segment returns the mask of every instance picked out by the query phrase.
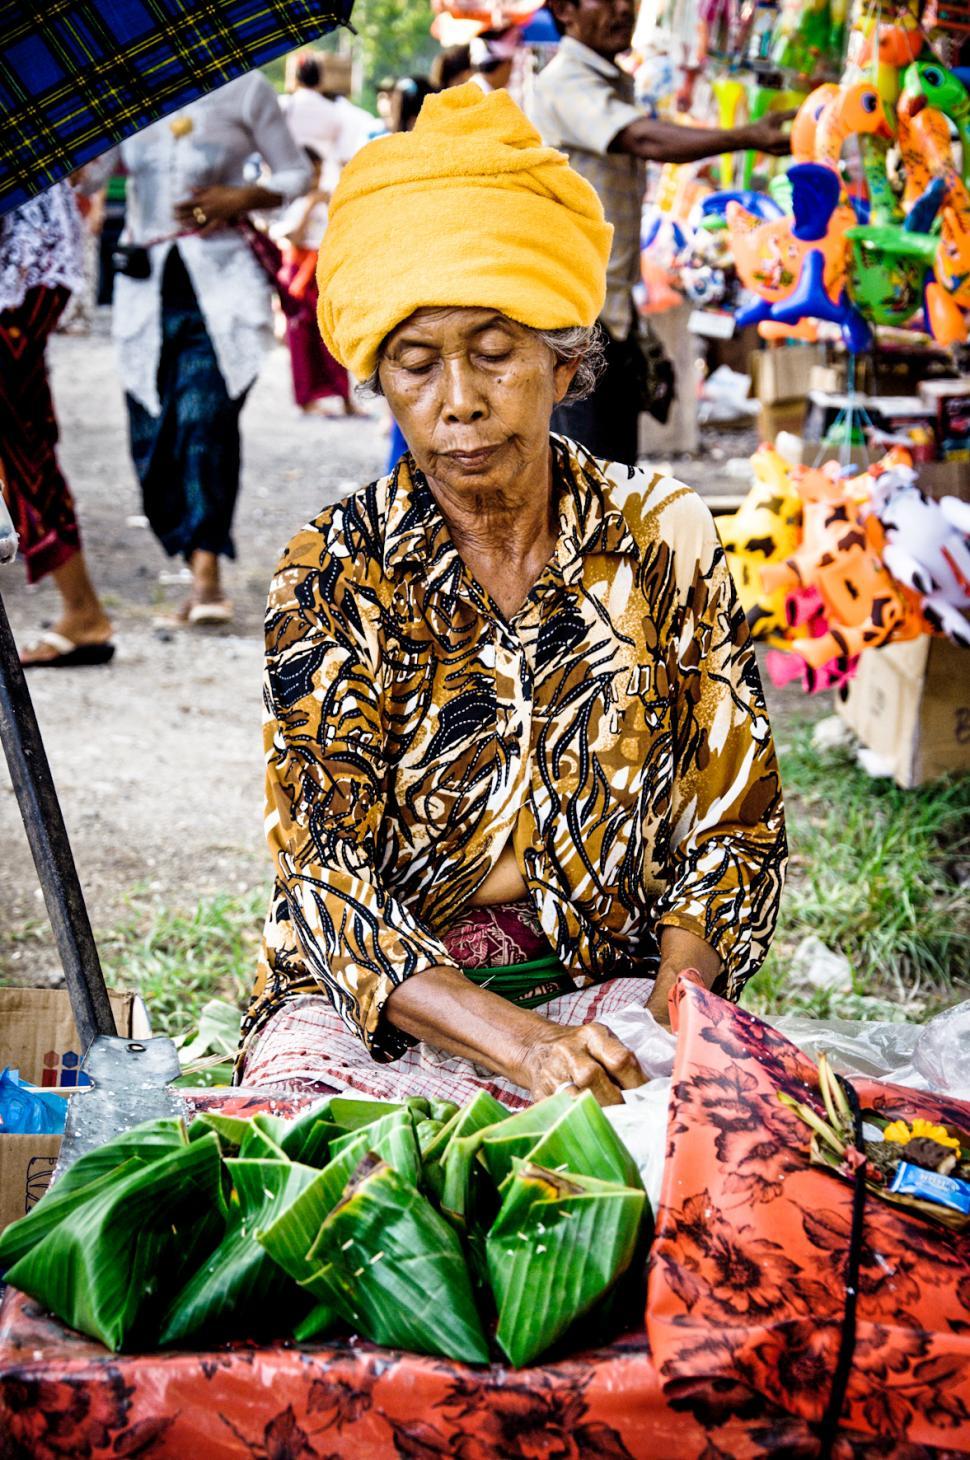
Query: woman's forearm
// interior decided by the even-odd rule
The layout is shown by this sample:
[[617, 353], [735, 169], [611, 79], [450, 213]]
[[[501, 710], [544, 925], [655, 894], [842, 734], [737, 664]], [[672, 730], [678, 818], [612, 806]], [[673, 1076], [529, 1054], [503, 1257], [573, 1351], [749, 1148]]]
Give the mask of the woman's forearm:
[[688, 969], [697, 972], [706, 986], [710, 989], [721, 970], [721, 959], [708, 943], [692, 932], [675, 926], [664, 925], [659, 928], [660, 964], [656, 980], [646, 1006], [662, 1024], [669, 1025], [668, 996], [679, 974]]
[[523, 1076], [529, 1048], [548, 1023], [542, 1016], [517, 1006], [468, 980], [456, 967], [441, 966], [410, 976], [391, 993], [385, 1007], [385, 1017], [397, 1028], [448, 1053], [469, 1059], [521, 1086], [529, 1083]]

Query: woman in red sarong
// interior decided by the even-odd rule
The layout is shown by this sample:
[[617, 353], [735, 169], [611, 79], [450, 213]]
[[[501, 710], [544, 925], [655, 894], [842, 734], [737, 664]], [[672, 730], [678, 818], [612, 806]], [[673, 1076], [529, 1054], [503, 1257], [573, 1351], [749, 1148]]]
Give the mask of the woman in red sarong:
[[339, 399], [347, 416], [361, 414], [352, 398], [350, 377], [346, 369], [335, 360], [322, 339], [317, 322], [318, 289], [315, 281], [317, 254], [326, 227], [329, 192], [321, 186], [322, 158], [312, 147], [304, 147], [313, 169], [312, 185], [308, 193], [289, 207], [272, 232], [284, 251], [284, 265], [280, 277], [296, 307], [286, 318], [286, 339], [290, 354], [295, 402], [307, 413], [333, 414], [328, 410], [321, 411], [316, 403], [330, 399]]

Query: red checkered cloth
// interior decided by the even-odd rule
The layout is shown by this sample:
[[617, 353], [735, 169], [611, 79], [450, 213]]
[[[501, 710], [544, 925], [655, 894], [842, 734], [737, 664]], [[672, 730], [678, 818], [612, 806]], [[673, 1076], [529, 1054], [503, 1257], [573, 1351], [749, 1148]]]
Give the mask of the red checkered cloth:
[[[520, 1108], [530, 1103], [528, 1092], [461, 1057], [448, 1056], [421, 1042], [391, 1064], [375, 1063], [356, 1036], [348, 1030], [324, 994], [302, 996], [283, 1006], [253, 1043], [243, 1067], [241, 1083], [248, 1088], [271, 1086], [297, 1091], [353, 1090], [380, 1099], [399, 1100], [414, 1096], [465, 1103], [483, 1089], [511, 1108]], [[645, 1004], [654, 983], [650, 978], [622, 977], [564, 995], [542, 1006], [542, 1015], [563, 1026], [576, 1026], [598, 1020], [632, 1004]]]

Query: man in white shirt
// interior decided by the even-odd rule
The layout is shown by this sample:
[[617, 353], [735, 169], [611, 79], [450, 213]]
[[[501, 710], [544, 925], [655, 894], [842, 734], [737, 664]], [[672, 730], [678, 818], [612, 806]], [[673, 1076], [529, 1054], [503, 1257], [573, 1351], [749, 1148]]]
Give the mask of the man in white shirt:
[[554, 428], [579, 441], [597, 456], [629, 464], [636, 462], [639, 413], [649, 407], [647, 370], [639, 342], [638, 317], [632, 290], [640, 275], [640, 227], [648, 161], [682, 163], [749, 149], [784, 155], [790, 148], [781, 126], [792, 114], [773, 114], [755, 123], [733, 129], [692, 128], [655, 120], [635, 105], [633, 79], [616, 64], [616, 57], [630, 48], [636, 14], [635, 0], [550, 0], [550, 11], [563, 38], [556, 56], [536, 78], [531, 116], [546, 143], [568, 154], [571, 165], [593, 186], [614, 229], [604, 309], [600, 317], [606, 351], [606, 367], [592, 396], [556, 409]]

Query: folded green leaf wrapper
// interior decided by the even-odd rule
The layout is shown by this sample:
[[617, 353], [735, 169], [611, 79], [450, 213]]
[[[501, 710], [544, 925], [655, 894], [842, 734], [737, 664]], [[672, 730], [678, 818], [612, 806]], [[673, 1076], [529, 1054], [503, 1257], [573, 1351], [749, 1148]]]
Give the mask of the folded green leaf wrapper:
[[259, 1242], [282, 1269], [297, 1283], [305, 1283], [319, 1265], [310, 1256], [324, 1221], [340, 1199], [359, 1164], [369, 1151], [374, 1152], [394, 1168], [403, 1179], [416, 1185], [420, 1177], [420, 1159], [410, 1112], [399, 1107], [372, 1124], [349, 1135], [329, 1163], [285, 1209], [256, 1234]]
[[[591, 1096], [563, 1092], [514, 1115], [483, 1091], [463, 1108], [415, 1099], [400, 1103], [333, 1096], [289, 1121], [265, 1112], [248, 1119], [209, 1111], [186, 1128], [180, 1120], [151, 1121], [76, 1162], [28, 1215], [0, 1236], [0, 1260], [11, 1283], [32, 1294], [66, 1322], [117, 1350], [292, 1334], [302, 1343], [343, 1328], [385, 1345], [472, 1363], [487, 1363], [490, 1347], [482, 1324], [498, 1309], [498, 1343], [514, 1364], [528, 1363], [565, 1338], [606, 1340], [626, 1321], [639, 1292], [648, 1238], [646, 1201], [634, 1163]], [[637, 1282], [616, 1283], [632, 1262], [637, 1264]]]
[[83, 1193], [102, 1178], [120, 1170], [133, 1160], [142, 1166], [185, 1146], [187, 1138], [184, 1123], [178, 1117], [166, 1117], [149, 1122], [119, 1136], [81, 1157], [59, 1176], [56, 1183], [26, 1215], [8, 1226], [0, 1235], [0, 1275], [30, 1251], [33, 1246], [52, 1231], [66, 1215], [73, 1211], [86, 1199]]
[[92, 1185], [90, 1197], [70, 1212], [6, 1274], [10, 1284], [31, 1295], [71, 1326], [98, 1339], [113, 1351], [156, 1344], [159, 1312], [171, 1294], [220, 1238], [226, 1222], [219, 1140], [214, 1132], [191, 1143], [184, 1141], [178, 1148], [146, 1165], [132, 1162], [132, 1170], [113, 1174]]
[[237, 1158], [225, 1162], [234, 1186], [228, 1209], [228, 1227], [220, 1243], [176, 1297], [161, 1324], [160, 1343], [169, 1345], [203, 1337], [209, 1341], [271, 1333], [275, 1324], [289, 1327], [293, 1316], [306, 1314], [307, 1297], [256, 1240], [256, 1230], [270, 1223], [295, 1200], [319, 1174], [311, 1168], [286, 1161]]
[[458, 1235], [415, 1188], [378, 1157], [367, 1155], [342, 1198], [324, 1222], [312, 1255], [322, 1264], [305, 1285], [320, 1302], [332, 1303], [349, 1326], [377, 1343], [471, 1363], [486, 1363], [489, 1356]]
[[533, 1361], [562, 1337], [576, 1319], [590, 1310], [628, 1268], [636, 1250], [648, 1203], [644, 1192], [587, 1177], [546, 1170], [529, 1162], [516, 1161], [503, 1205], [486, 1241], [488, 1272], [499, 1310], [497, 1340], [512, 1364], [519, 1367]]

